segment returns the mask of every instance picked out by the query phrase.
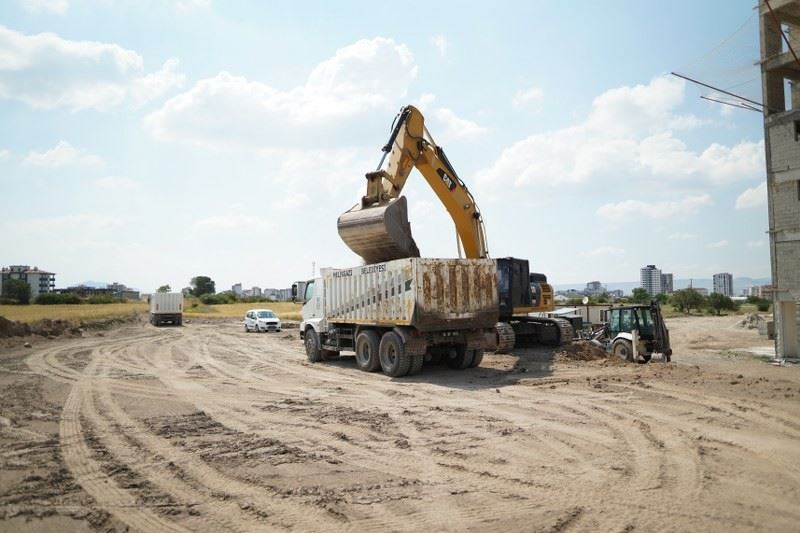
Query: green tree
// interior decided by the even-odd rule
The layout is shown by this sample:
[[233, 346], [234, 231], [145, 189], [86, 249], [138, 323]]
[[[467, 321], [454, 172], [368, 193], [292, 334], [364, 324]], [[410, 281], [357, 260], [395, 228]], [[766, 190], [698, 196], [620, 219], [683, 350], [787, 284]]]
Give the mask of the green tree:
[[671, 298], [672, 305], [682, 312], [689, 314], [692, 308], [699, 310], [705, 305], [705, 300], [703, 296], [693, 289], [688, 288], [682, 290], [676, 291]]
[[16, 300], [18, 304], [26, 305], [30, 303], [31, 295], [30, 285], [25, 281], [18, 279], [8, 279], [3, 282], [2, 289], [2, 296]]
[[193, 288], [192, 290], [192, 294], [197, 297], [208, 294], [215, 294], [215, 283], [209, 276], [197, 276], [192, 278], [190, 283]]
[[159, 287], [158, 286], [157, 292], [160, 293], [167, 293], [171, 291], [171, 288], [169, 284], [166, 284]]
[[669, 296], [664, 293], [660, 293], [655, 296], [655, 298], [661, 306], [662, 305], [666, 304], [669, 300]]
[[646, 289], [642, 288], [634, 288], [632, 292], [632, 296], [631, 301], [635, 303], [640, 303], [645, 304], [650, 302], [651, 298], [649, 294]]
[[707, 302], [710, 308], [715, 312], [717, 316], [720, 316], [722, 310], [735, 310], [735, 304], [731, 298], [722, 294], [717, 293], [713, 293], [708, 296]]

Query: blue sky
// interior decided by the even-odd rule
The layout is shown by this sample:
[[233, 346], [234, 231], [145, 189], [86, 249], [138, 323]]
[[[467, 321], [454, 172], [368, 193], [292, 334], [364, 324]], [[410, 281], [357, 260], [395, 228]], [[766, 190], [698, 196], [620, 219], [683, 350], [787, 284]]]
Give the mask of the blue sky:
[[[313, 266], [345, 266], [359, 263], [336, 234], [336, 218], [363, 195], [364, 173], [374, 169], [396, 111], [412, 102], [424, 111], [429, 129], [475, 195], [485, 219], [491, 255], [525, 257], [554, 283], [636, 280], [641, 265], [654, 263], [677, 278], [706, 277], [723, 270], [738, 276], [769, 276], [761, 116], [700, 100], [701, 90], [668, 75], [713, 49], [752, 16], [752, 1], [566, 2], [436, 3], [385, 4], [376, 3], [63, 0], [18, 0], [0, 6], [0, 264], [29, 264], [55, 271], [59, 287], [89, 279], [122, 282], [148, 292], [164, 282], [182, 288], [194, 274], [210, 275], [222, 289], [241, 281], [245, 286], [280, 287], [311, 276]], [[454, 226], [419, 175], [406, 186], [413, 232], [424, 256], [452, 257], [456, 254]], [[758, 58], [756, 24], [748, 24], [753, 44], [740, 52], [745, 65]], [[715, 78], [714, 65], [700, 65], [691, 73]]]

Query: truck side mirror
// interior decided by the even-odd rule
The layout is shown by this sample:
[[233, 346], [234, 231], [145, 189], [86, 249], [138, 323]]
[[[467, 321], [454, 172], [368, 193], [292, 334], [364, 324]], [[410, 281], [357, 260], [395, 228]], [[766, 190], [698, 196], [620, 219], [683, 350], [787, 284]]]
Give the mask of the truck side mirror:
[[292, 301], [293, 303], [296, 302], [297, 296], [298, 287], [297, 284], [293, 284], [291, 288]]

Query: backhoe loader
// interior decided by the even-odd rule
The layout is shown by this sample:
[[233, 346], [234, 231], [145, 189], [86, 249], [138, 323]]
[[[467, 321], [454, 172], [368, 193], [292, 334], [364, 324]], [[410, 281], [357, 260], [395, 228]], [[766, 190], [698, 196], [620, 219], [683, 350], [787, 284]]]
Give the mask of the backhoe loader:
[[[463, 253], [467, 259], [489, 258], [489, 253], [483, 219], [472, 195], [454, 170], [442, 147], [437, 145], [426, 127], [422, 113], [412, 105], [403, 107], [395, 120], [389, 139], [382, 149], [383, 154], [376, 170], [366, 174], [367, 190], [361, 201], [338, 218], [338, 231], [343, 241], [368, 264], [410, 257], [419, 257], [419, 251], [410, 229], [406, 199], [401, 193], [412, 170], [416, 168], [443, 204], [454, 222], [459, 244], [459, 257]], [[554, 310], [553, 289], [543, 274], [530, 273], [527, 260], [510, 257], [496, 259], [499, 320], [496, 326], [496, 352], [508, 352], [515, 344], [534, 343], [562, 344], [571, 341], [575, 333], [567, 320], [530, 315]], [[382, 168], [388, 154], [389, 158], [386, 168]]]

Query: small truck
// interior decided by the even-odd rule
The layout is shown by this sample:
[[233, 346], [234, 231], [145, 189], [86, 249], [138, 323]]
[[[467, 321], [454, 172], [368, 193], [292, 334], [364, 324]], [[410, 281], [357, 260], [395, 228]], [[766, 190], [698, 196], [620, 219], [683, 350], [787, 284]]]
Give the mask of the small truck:
[[167, 323], [177, 326], [182, 326], [183, 293], [162, 293], [156, 292], [150, 296], [150, 323], [157, 327]]
[[306, 283], [300, 330], [308, 359], [314, 363], [337, 357], [341, 351], [354, 352], [358, 369], [370, 372], [381, 369], [387, 376], [398, 377], [419, 373], [426, 360], [443, 359], [451, 368], [462, 369], [479, 366], [485, 348], [493, 342], [495, 324], [498, 318], [497, 271], [495, 262], [490, 259], [450, 259], [406, 258], [343, 269], [322, 269], [320, 277]]

